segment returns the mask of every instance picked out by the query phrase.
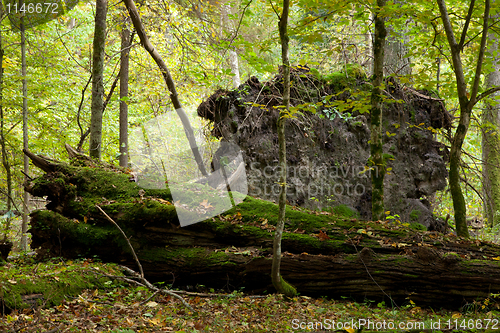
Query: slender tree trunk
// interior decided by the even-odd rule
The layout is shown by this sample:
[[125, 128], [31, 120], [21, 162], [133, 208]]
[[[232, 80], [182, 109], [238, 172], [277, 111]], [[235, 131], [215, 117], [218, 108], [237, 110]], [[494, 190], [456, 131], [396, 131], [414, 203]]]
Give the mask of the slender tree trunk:
[[383, 156], [382, 135], [382, 110], [383, 106], [382, 99], [382, 95], [384, 55], [385, 42], [386, 36], [385, 19], [378, 14], [385, 5], [385, 0], [377, 0], [377, 6], [374, 11], [375, 31], [373, 46], [374, 60], [374, 66], [372, 83], [371, 106], [370, 114], [371, 120], [370, 127], [371, 131], [370, 148], [371, 151], [370, 162], [372, 169], [371, 175], [372, 181], [372, 220], [381, 220], [385, 217], [384, 210], [384, 189], [385, 161]]
[[[384, 59], [384, 75], [387, 76], [394, 74], [397, 76], [411, 75], [410, 58], [406, 57], [407, 52], [408, 52], [406, 44], [408, 41], [406, 34], [406, 28], [403, 28], [403, 31], [395, 31], [394, 27], [390, 25], [387, 26], [387, 36], [385, 44]], [[404, 1], [396, 0], [393, 2], [399, 6], [404, 5]]]
[[197, 163], [199, 169], [203, 176], [208, 176], [195, 139], [193, 130], [188, 117], [183, 108], [178, 96], [175, 85], [168, 68], [158, 52], [151, 43], [148, 38], [136, 7], [133, 0], [123, 0], [129, 12], [133, 24], [143, 46], [157, 64], [161, 72], [170, 93], [170, 97], [173, 105], [183, 125], [185, 133], [190, 145], [191, 150]]
[[289, 50], [289, 38], [287, 30], [288, 25], [289, 7], [290, 5], [289, 0], [283, 0], [283, 8], [279, 24], [279, 31], [282, 48], [283, 88], [283, 100], [284, 112], [280, 112], [278, 123], [279, 158], [280, 174], [280, 181], [279, 208], [278, 219], [273, 244], [272, 277], [273, 284], [277, 291], [289, 297], [295, 296], [297, 292], [294, 287], [287, 283], [280, 275], [281, 253], [281, 241], [284, 227], [286, 203], [286, 178], [287, 172], [285, 130], [285, 115], [289, 112], [290, 100], [290, 73]]
[[229, 58], [231, 70], [231, 72], [233, 75], [232, 79], [234, 88], [238, 88], [240, 86], [241, 82], [239, 71], [239, 64], [238, 57], [237, 53], [233, 50], [229, 50]]
[[[488, 23], [490, 4], [490, 0], [485, 0], [485, 8], [483, 18], [483, 28], [473, 84], [470, 93], [470, 100], [462, 64], [460, 53], [462, 51], [468, 27], [468, 23], [464, 25], [464, 28], [460, 42], [456, 41], [454, 33], [444, 0], [437, 0], [444, 28], [451, 51], [451, 57], [456, 79], [458, 96], [460, 107], [460, 116], [459, 123], [452, 141], [450, 152], [449, 186], [453, 201], [456, 228], [458, 236], [469, 237], [469, 234], [466, 222], [466, 208], [465, 199], [462, 192], [460, 184], [460, 172], [461, 150], [469, 127], [472, 109], [478, 100], [478, 92], [480, 80], [482, 64], [484, 56], [488, 30]], [[471, 1], [469, 11], [466, 21], [470, 20], [472, 14], [475, 1]]]
[[[240, 86], [241, 82], [239, 70], [239, 65], [238, 56], [234, 49], [230, 45], [230, 49], [228, 51], [229, 57], [229, 61], [231, 72], [233, 75], [232, 80], [233, 84], [233, 88], [237, 88]], [[223, 37], [224, 28], [228, 29], [232, 34], [233, 28], [232, 23], [228, 16], [228, 12], [230, 12], [230, 5], [221, 5], [222, 24], [221, 25], [221, 37]]]
[[[492, 134], [500, 131], [500, 92], [495, 92], [492, 97], [492, 100], [486, 102], [482, 115], [482, 121], [484, 126], [482, 134], [483, 179], [484, 207], [484, 215], [487, 219], [489, 225], [494, 226], [500, 223], [500, 141], [497, 134]], [[485, 82], [486, 90], [500, 85], [500, 57], [494, 55], [499, 51], [498, 44], [500, 41], [497, 34], [489, 32], [489, 54], [491, 54], [493, 65], [492, 72], [488, 73]], [[496, 20], [500, 17], [496, 14]], [[491, 127], [486, 125], [491, 123]], [[494, 7], [495, 1], [492, 2]]]
[[[6, 176], [7, 194], [6, 203], [7, 212], [10, 212], [12, 208], [12, 176], [10, 163], [8, 158], [5, 135], [4, 131], [5, 127], [4, 123], [5, 121], [3, 109], [3, 68], [4, 50], [3, 48], [1, 30], [0, 32], [0, 140], [2, 159], [2, 164], [5, 170]], [[3, 237], [0, 242], [6, 242], [9, 229], [10, 229], [11, 218], [8, 215], [3, 232]]]
[[121, 48], [120, 71], [120, 118], [119, 122], [120, 126], [120, 135], [119, 140], [120, 154], [119, 161], [121, 167], [128, 167], [128, 92], [129, 70], [129, 54], [131, 42], [130, 37], [129, 18], [125, 17], [124, 25], [121, 36]]
[[[27, 101], [26, 58], [26, 49], [25, 28], [23, 16], [21, 17], [20, 26], [21, 40], [22, 82], [23, 106], [22, 105], [23, 115], [23, 148], [27, 150], [29, 142], [28, 129], [28, 110]], [[29, 208], [28, 210], [29, 193], [24, 190], [23, 197], [23, 202], [24, 200], [21, 233], [21, 251], [27, 251], [27, 239], [26, 235], [28, 226], [28, 220]], [[26, 184], [28, 182], [29, 168], [29, 158], [24, 154], [24, 180]], [[23, 3], [21, 0], [21, 7]]]
[[102, 131], [102, 123], [103, 107], [104, 103], [103, 99], [104, 95], [103, 75], [104, 67], [104, 56], [106, 33], [107, 0], [96, 0], [96, 6], [95, 27], [93, 45], [92, 78], [92, 91], [91, 114], [90, 137], [90, 147], [89, 156], [100, 161], [101, 155]]

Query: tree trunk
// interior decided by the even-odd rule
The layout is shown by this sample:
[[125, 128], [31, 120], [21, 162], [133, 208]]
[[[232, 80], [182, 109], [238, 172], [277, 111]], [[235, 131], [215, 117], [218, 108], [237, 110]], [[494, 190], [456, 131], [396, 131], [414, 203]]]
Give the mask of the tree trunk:
[[[238, 55], [230, 45], [228, 50], [229, 56], [229, 63], [232, 75], [233, 73], [232, 80], [233, 84], [233, 88], [236, 89], [240, 86], [241, 82], [239, 70], [239, 66]], [[222, 4], [220, 8], [221, 8], [221, 16], [222, 14], [221, 22], [222, 20], [221, 28], [221, 32], [220, 36], [223, 37], [224, 28], [228, 30], [232, 35], [233, 29], [232, 23], [229, 19], [228, 14], [230, 11], [231, 6]]]
[[[24, 18], [21, 17], [20, 25], [21, 41], [22, 82], [23, 106], [22, 104], [23, 124], [23, 145], [24, 149], [28, 149], [29, 140], [28, 127], [28, 107], [27, 103], [28, 99], [27, 97], [26, 62], [26, 48], [25, 29]], [[28, 210], [29, 193], [24, 190], [23, 197], [23, 211], [21, 231], [21, 251], [27, 251], [27, 239], [26, 235], [28, 226], [28, 220], [29, 208]], [[24, 155], [24, 181], [27, 182], [29, 174], [29, 159]], [[20, 1], [20, 6], [23, 6], [24, 2]]]
[[96, 5], [95, 28], [94, 32], [92, 70], [92, 91], [91, 114], [90, 137], [90, 149], [89, 153], [92, 158], [100, 160], [101, 156], [102, 132], [102, 118], [104, 107], [104, 81], [103, 77], [104, 65], [104, 55], [106, 36], [107, 0], [97, 0]]
[[237, 53], [233, 50], [229, 50], [229, 58], [231, 70], [231, 72], [233, 75], [232, 82], [233, 80], [233, 88], [237, 89], [240, 86], [241, 82], [239, 71], [239, 64], [238, 57]]
[[119, 163], [121, 167], [128, 167], [128, 92], [129, 70], [129, 57], [130, 47], [132, 42], [130, 38], [129, 19], [128, 17], [124, 17], [124, 24], [121, 36], [121, 47], [120, 70], [120, 118], [119, 122], [120, 126], [119, 147], [120, 154]]
[[[0, 32], [0, 143], [2, 158], [2, 164], [5, 170], [6, 178], [7, 191], [6, 196], [6, 214], [9, 214], [12, 208], [12, 178], [11, 167], [8, 156], [7, 151], [7, 142], [5, 136], [5, 121], [3, 109], [3, 73], [4, 75], [3, 66], [4, 52], [1, 31]], [[0, 242], [7, 243], [7, 238], [10, 227], [11, 217], [7, 216], [4, 229], [2, 232], [3, 236]]]
[[279, 147], [279, 165], [280, 169], [279, 184], [280, 188], [278, 220], [275, 232], [273, 246], [272, 268], [271, 273], [273, 284], [277, 291], [289, 297], [294, 297], [297, 293], [296, 289], [283, 279], [280, 274], [280, 268], [282, 252], [281, 247], [282, 238], [285, 221], [286, 195], [287, 188], [286, 183], [287, 168], [286, 155], [285, 126], [286, 117], [288, 116], [290, 103], [290, 72], [289, 51], [288, 20], [290, 3], [289, 0], [283, 0], [283, 8], [279, 22], [279, 31], [282, 50], [283, 95], [283, 104], [284, 110], [279, 112], [279, 115], [277, 127]]
[[438, 4], [442, 20], [451, 52], [452, 63], [455, 74], [457, 86], [457, 91], [460, 107], [460, 119], [452, 143], [450, 154], [449, 184], [453, 202], [457, 235], [464, 237], [469, 237], [469, 233], [466, 221], [466, 206], [460, 183], [460, 167], [462, 146], [468, 130], [473, 107], [480, 99], [484, 97], [486, 92], [482, 94], [478, 98], [478, 92], [480, 80], [482, 64], [484, 56], [487, 38], [490, 1], [486, 0], [483, 18], [483, 26], [481, 40], [474, 79], [470, 93], [470, 100], [461, 60], [460, 52], [462, 51], [465, 42], [468, 24], [471, 18], [475, 1], [471, 3], [460, 42], [456, 41], [454, 33], [444, 0], [438, 0]]
[[[272, 279], [269, 275], [272, 265], [273, 232], [278, 222], [279, 207], [272, 203], [248, 197], [240, 204], [224, 214], [181, 229], [169, 190], [142, 190], [124, 174], [108, 166], [99, 166], [90, 158], [79, 155], [74, 157], [94, 167], [74, 167], [38, 156], [26, 151], [35, 165], [42, 167], [48, 173], [27, 184], [27, 189], [35, 196], [48, 196], [50, 210], [40, 210], [32, 213], [31, 229], [33, 246], [40, 256], [73, 258], [98, 256], [103, 261], [119, 262], [135, 269], [136, 265], [127, 243], [120, 233], [94, 205], [99, 205], [124, 231], [132, 244], [148, 279], [173, 283], [175, 287], [202, 284], [210, 288], [244, 287], [247, 292], [272, 291]], [[369, 299], [389, 301], [388, 294], [399, 307], [410, 299], [418, 305], [454, 308], [500, 291], [500, 267], [497, 260], [500, 255], [500, 246], [475, 240], [469, 241], [430, 232], [421, 233], [414, 230], [383, 223], [358, 221], [338, 215], [300, 210], [286, 207], [287, 222], [282, 241], [283, 253], [280, 270], [302, 295], [339, 297], [349, 297], [360, 300]]]
[[373, 48], [374, 58], [374, 66], [372, 84], [373, 85], [371, 97], [370, 124], [371, 133], [370, 144], [371, 155], [370, 158], [372, 183], [372, 220], [383, 220], [385, 216], [384, 213], [384, 191], [383, 184], [385, 172], [385, 161], [383, 156], [382, 135], [382, 112], [383, 102], [382, 104], [384, 52], [386, 33], [384, 18], [378, 15], [385, 5], [385, 0], [377, 0], [377, 6], [375, 9], [375, 31]]
[[[497, 134], [500, 130], [500, 92], [495, 92], [492, 97], [492, 101], [486, 101], [482, 116], [483, 127], [482, 134], [483, 183], [484, 205], [484, 215], [487, 219], [489, 226], [495, 226], [500, 223], [500, 141]], [[498, 44], [500, 41], [497, 34], [489, 32], [489, 51], [491, 59], [493, 63], [492, 72], [487, 74], [485, 82], [486, 90], [500, 85], [500, 56], [493, 56], [498, 50]], [[500, 17], [497, 14], [496, 18]]]
[[194, 136], [193, 130], [188, 117], [187, 116], [178, 97], [175, 85], [168, 68], [158, 52], [151, 43], [148, 38], [136, 7], [133, 0], [124, 0], [124, 2], [130, 15], [131, 19], [143, 46], [157, 64], [161, 72], [170, 93], [170, 97], [173, 105], [183, 125], [185, 133], [190, 145], [190, 147], [202, 176], [208, 176]]
[[[409, 42], [406, 36], [406, 31], [395, 31], [394, 27], [388, 24], [387, 29], [387, 36], [385, 44], [384, 59], [384, 76], [388, 76], [394, 74], [397, 76], [411, 75], [410, 59], [406, 55], [408, 51], [405, 43]], [[404, 3], [404, 1], [395, 0], [394, 3], [401, 7]]]

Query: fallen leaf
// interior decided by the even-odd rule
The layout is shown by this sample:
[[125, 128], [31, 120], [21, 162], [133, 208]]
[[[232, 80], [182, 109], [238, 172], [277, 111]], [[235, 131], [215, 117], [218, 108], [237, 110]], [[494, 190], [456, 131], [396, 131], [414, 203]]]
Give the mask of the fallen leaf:
[[318, 235], [319, 240], [322, 241], [330, 239], [330, 238], [325, 232], [321, 231], [320, 232]]
[[205, 208], [205, 209], [213, 207], [213, 206], [209, 204], [207, 199], [206, 199], [199, 204]]
[[170, 205], [172, 204], [168, 201], [160, 198], [157, 198], [157, 201], [163, 204]]

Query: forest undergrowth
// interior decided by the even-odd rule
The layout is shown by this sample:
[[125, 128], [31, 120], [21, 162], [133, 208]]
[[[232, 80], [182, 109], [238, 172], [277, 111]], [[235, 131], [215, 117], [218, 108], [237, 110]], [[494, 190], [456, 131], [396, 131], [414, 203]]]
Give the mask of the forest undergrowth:
[[[325, 298], [313, 298], [302, 295], [288, 300], [270, 290], [262, 295], [248, 295], [242, 290], [232, 290], [229, 284], [225, 290], [214, 290], [201, 285], [189, 286], [190, 291], [172, 290], [180, 294], [193, 310], [188, 309], [175, 297], [154, 292], [145, 287], [130, 284], [107, 276], [123, 276], [118, 266], [88, 259], [66, 261], [60, 258], [54, 258], [46, 262], [37, 262], [28, 257], [20, 257], [0, 267], [1, 304], [0, 332], [178, 332], [357, 332], [361, 327], [363, 332], [462, 332], [466, 330], [472, 332], [496, 331], [500, 328], [498, 304], [494, 294], [490, 298], [463, 305], [460, 309], [453, 310], [422, 308], [409, 299], [405, 304], [391, 304], [388, 300], [356, 302], [347, 295], [341, 300], [333, 300]], [[24, 295], [25, 305], [12, 311], [13, 298]], [[160, 283], [156, 287], [166, 287]]]

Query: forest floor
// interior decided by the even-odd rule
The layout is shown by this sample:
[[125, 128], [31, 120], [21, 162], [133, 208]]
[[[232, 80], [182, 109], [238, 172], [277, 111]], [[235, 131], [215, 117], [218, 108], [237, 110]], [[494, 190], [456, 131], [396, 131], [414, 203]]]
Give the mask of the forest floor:
[[[122, 275], [116, 264], [106, 264], [87, 259], [67, 261], [57, 258], [47, 262], [36, 262], [28, 257], [7, 262], [0, 269], [0, 332], [119, 332], [123, 333], [142, 332], [322, 332], [358, 332], [359, 327], [364, 332], [489, 332], [500, 330], [500, 307], [493, 294], [491, 298], [464, 305], [460, 310], [455, 311], [420, 307], [412, 302], [395, 305], [366, 301], [362, 303], [353, 302], [347, 297], [342, 300], [334, 300], [301, 296], [288, 300], [277, 294], [257, 295], [246, 295], [243, 290], [223, 291], [209, 290], [203, 286], [194, 287], [195, 292], [181, 294], [194, 311], [189, 310], [175, 297], [153, 292], [144, 287], [131, 285], [118, 279], [109, 279], [103, 275]], [[32, 306], [24, 309], [8, 310], [9, 304], [19, 303], [22, 294], [31, 294]]]

